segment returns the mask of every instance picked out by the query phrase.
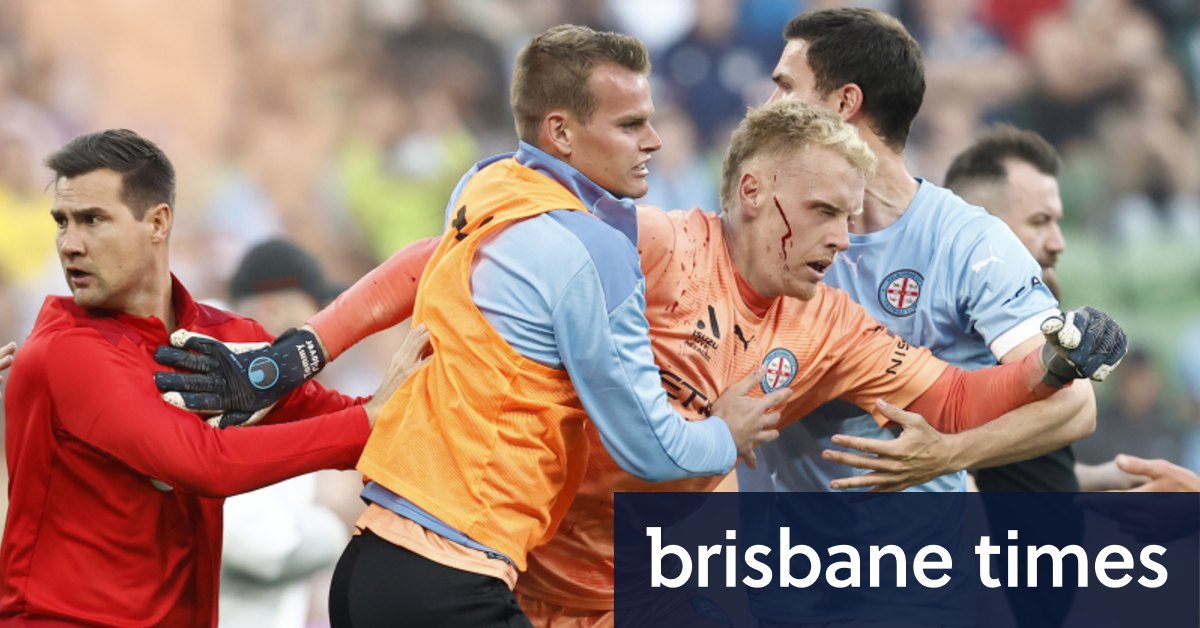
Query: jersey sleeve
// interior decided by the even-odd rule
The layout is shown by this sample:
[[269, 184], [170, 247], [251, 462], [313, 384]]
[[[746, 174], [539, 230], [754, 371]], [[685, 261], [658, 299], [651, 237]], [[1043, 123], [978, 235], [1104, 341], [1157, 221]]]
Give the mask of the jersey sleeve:
[[328, 359], [332, 360], [355, 344], [368, 336], [393, 326], [409, 318], [413, 312], [419, 280], [427, 264], [440, 242], [440, 238], [428, 238], [416, 242], [394, 254], [382, 264], [369, 272], [308, 321], [325, 347]]
[[875, 400], [882, 399], [898, 407], [905, 407], [931, 387], [948, 365], [936, 357], [926, 348], [912, 345], [891, 333], [843, 291], [830, 289], [824, 291], [820, 298], [828, 300], [828, 307], [821, 309], [821, 316], [809, 323], [821, 327], [815, 334], [826, 339], [816, 360], [821, 365], [815, 381], [810, 377], [797, 376], [792, 385], [797, 391], [781, 415], [785, 423], [804, 417], [825, 402], [841, 398], [872, 414], [881, 425], [887, 422], [875, 406]]
[[223, 497], [265, 486], [291, 477], [325, 468], [352, 468], [370, 434], [367, 418], [362, 406], [351, 406], [306, 421], [223, 430], [212, 428], [192, 414], [162, 402], [151, 378], [152, 367], [140, 362], [129, 352], [114, 349], [112, 343], [89, 331], [64, 332], [52, 340], [46, 350], [45, 375], [55, 409], [56, 426], [144, 474], [185, 491], [202, 496]]
[[956, 297], [960, 304], [964, 327], [979, 334], [998, 360], [1017, 346], [1040, 333], [1040, 324], [1047, 317], [1058, 312], [1058, 303], [1043, 282], [1041, 268], [1013, 232], [999, 219], [993, 216], [981, 216], [968, 222], [953, 240], [952, 259], [959, 273], [954, 282], [959, 290]]

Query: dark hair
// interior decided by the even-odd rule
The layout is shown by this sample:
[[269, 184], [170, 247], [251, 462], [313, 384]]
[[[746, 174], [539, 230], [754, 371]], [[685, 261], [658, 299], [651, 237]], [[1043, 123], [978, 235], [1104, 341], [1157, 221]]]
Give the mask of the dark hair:
[[172, 164], [163, 152], [152, 142], [127, 129], [114, 129], [79, 136], [48, 157], [45, 163], [55, 174], [57, 178], [72, 178], [105, 168], [121, 174], [122, 186], [120, 197], [139, 220], [149, 208], [164, 202], [174, 210], [175, 174]]
[[1008, 124], [997, 124], [986, 129], [979, 135], [971, 146], [955, 157], [948, 169], [944, 181], [944, 187], [955, 189], [970, 181], [1002, 180], [1008, 176], [1005, 161], [1014, 159], [1028, 163], [1042, 174], [1057, 177], [1062, 162], [1056, 150], [1045, 139], [1035, 132], [1018, 128]]
[[537, 36], [519, 53], [513, 75], [510, 96], [517, 134], [524, 142], [535, 143], [539, 126], [546, 114], [556, 109], [565, 109], [585, 124], [598, 106], [598, 100], [589, 83], [592, 70], [601, 63], [611, 63], [642, 74], [650, 73], [649, 55], [643, 43], [634, 37], [610, 32], [596, 31], [585, 26], [561, 25], [552, 28]]
[[841, 8], [805, 13], [791, 20], [784, 31], [785, 39], [807, 41], [807, 62], [814, 74], [817, 91], [823, 96], [849, 82], [858, 85], [863, 93], [863, 110], [871, 119], [873, 129], [889, 147], [899, 151], [905, 146], [912, 123], [921, 106], [925, 90], [925, 81], [921, 50], [917, 42], [899, 20], [882, 12], [863, 8]]

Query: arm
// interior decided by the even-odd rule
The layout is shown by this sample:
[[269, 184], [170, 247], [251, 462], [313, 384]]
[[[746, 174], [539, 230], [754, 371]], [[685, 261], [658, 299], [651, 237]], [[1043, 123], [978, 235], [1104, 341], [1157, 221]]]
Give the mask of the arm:
[[[549, 301], [554, 342], [560, 362], [570, 375], [583, 405], [595, 425], [606, 448], [625, 470], [646, 481], [661, 481], [705, 475], [723, 475], [731, 469], [739, 452], [749, 457], [754, 444], [773, 438], [777, 417], [767, 410], [787, 393], [750, 399], [747, 394], [755, 378], [748, 379], [713, 405], [723, 416], [688, 422], [670, 407], [649, 341], [649, 326], [645, 316], [644, 283], [637, 256], [626, 239], [613, 230], [596, 231], [594, 221], [574, 214], [554, 218], [570, 232], [563, 241], [580, 244], [569, 257], [562, 253], [559, 260], [573, 260], [571, 267], [562, 267], [566, 274], [562, 289], [557, 287]], [[481, 289], [506, 283], [496, 279], [479, 281], [485, 266], [481, 260], [471, 280], [478, 302], [482, 302]], [[498, 237], [489, 247], [507, 246]], [[518, 276], [536, 269], [518, 268]], [[519, 248], [511, 257], [521, 257]]]
[[[269, 344], [239, 345], [225, 343], [184, 330], [178, 330], [170, 336], [173, 347], [160, 347], [154, 358], [160, 363], [185, 373], [159, 372], [155, 374], [156, 384], [168, 402], [194, 412], [216, 416], [211, 422], [222, 427], [254, 424], [268, 414], [279, 400], [317, 375], [328, 362], [365, 337], [409, 318], [413, 310], [418, 280], [439, 241], [431, 237], [409, 246], [366, 275], [298, 330], [289, 330]], [[259, 360], [274, 366], [270, 375], [272, 383], [261, 387], [254, 381], [264, 370], [251, 368]], [[276, 410], [271, 421], [279, 421], [280, 410]]]
[[1144, 484], [1148, 481], [1147, 477], [1126, 472], [1118, 464], [1118, 458], [1100, 464], [1092, 465], [1077, 462], [1074, 466], [1074, 472], [1080, 486], [1080, 490], [1086, 492], [1100, 491], [1127, 490], [1135, 488]]
[[137, 471], [182, 490], [202, 496], [222, 497], [258, 488], [294, 476], [324, 468], [350, 468], [355, 464], [369, 433], [367, 417], [361, 406], [348, 406], [345, 398], [331, 396], [322, 416], [306, 421], [236, 430], [213, 430], [191, 414], [162, 403], [147, 374], [148, 367], [99, 337], [82, 331], [63, 334], [53, 340], [46, 357], [46, 380], [54, 400], [57, 427], [130, 466]]
[[[833, 442], [874, 454], [878, 458], [831, 452], [826, 455], [843, 463], [888, 474], [867, 474], [853, 486], [869, 486], [871, 480], [888, 481], [888, 488], [904, 488], [948, 472], [970, 467], [1001, 464], [1046, 453], [1094, 430], [1095, 404], [1090, 384], [1082, 381], [1043, 400], [1009, 411], [992, 424], [951, 436], [936, 432], [920, 415], [906, 412], [901, 435], [886, 448], [862, 439], [835, 437]], [[970, 236], [955, 239], [955, 259], [974, 260], [995, 254], [1006, 260], [1006, 264], [992, 264], [975, 271], [967, 264], [958, 280], [970, 327], [989, 341], [989, 346], [1005, 365], [1024, 359], [1044, 344], [1036, 330], [1044, 317], [1039, 314], [1057, 306], [1042, 280], [1036, 264], [1015, 236], [993, 216], [969, 223]]]
[[365, 275], [330, 304], [311, 318], [305, 326], [315, 334], [323, 349], [327, 360], [332, 361], [346, 350], [371, 334], [393, 326], [410, 317], [414, 307], [419, 279], [426, 265], [440, 242], [440, 238], [428, 238], [412, 244], [391, 256], [388, 260]]
[[[1015, 363], [1042, 349], [1045, 339], [1038, 329], [1047, 310], [1057, 311], [1057, 303], [1044, 283], [1045, 276], [1022, 243], [993, 216], [970, 223], [965, 231], [974, 233], [974, 238], [965, 238], [963, 244], [967, 249], [961, 259], [976, 260], [994, 252], [1007, 262], [1003, 264], [991, 264], [978, 272], [965, 271], [959, 282], [968, 305], [966, 311], [971, 325], [984, 339], [1001, 364]], [[956, 469], [994, 466], [1031, 458], [1055, 450], [1092, 432], [1095, 427], [1095, 398], [1090, 382], [1080, 382], [1056, 392], [1045, 399], [1012, 410], [986, 426], [964, 432], [946, 441]]]
[[[1085, 380], [1057, 391], [1045, 399], [1019, 407], [980, 427], [947, 437], [947, 447], [953, 468], [946, 472], [967, 468], [990, 467], [1032, 458], [1060, 448], [1092, 433], [1096, 424], [1096, 405], [1094, 391], [1090, 382]], [[1035, 337], [1005, 355], [1001, 362], [1008, 365], [1041, 348], [1044, 339]]]
[[[969, 468], [987, 458], [994, 465], [1041, 455], [1059, 447], [1058, 439], [1075, 437], [1077, 416], [1094, 417], [1095, 411], [1090, 381], [1085, 380], [1060, 390], [1049, 397], [1017, 408], [986, 424], [954, 434], [943, 433], [934, 428], [919, 413], [906, 411], [886, 404], [880, 409], [887, 418], [901, 428], [901, 434], [895, 440], [885, 441], [842, 435], [832, 436], [833, 444], [871, 454], [867, 456], [839, 450], [826, 450], [822, 455], [827, 459], [871, 471], [864, 475], [836, 480], [830, 485], [837, 489], [873, 487], [877, 490], [900, 490], [923, 483], [945, 474]], [[1087, 403], [1082, 411], [1070, 416], [1069, 421], [1046, 428], [1038, 422], [1055, 413], [1069, 414], [1071, 405], [1081, 391]]]
[[590, 263], [581, 269], [553, 308], [554, 330], [563, 364], [572, 379], [582, 403], [596, 427], [607, 450], [624, 470], [646, 481], [662, 481], [688, 477], [729, 473], [735, 462], [737, 453], [730, 431], [722, 420], [686, 421], [670, 407], [650, 345], [640, 276], [630, 271], [621, 301], [608, 308], [605, 302], [603, 285], [595, 267]]
[[[1065, 326], [1060, 326], [1056, 317], [1055, 324], [1043, 326], [1048, 342], [1038, 351], [1029, 353], [1020, 361], [967, 373], [960, 372], [949, 381], [960, 383], [948, 387], [946, 374], [908, 408], [914, 412], [905, 412], [889, 406], [885, 414], [904, 429], [900, 437], [890, 442], [840, 435], [833, 438], [835, 444], [875, 455], [871, 456], [828, 450], [822, 456], [845, 464], [874, 471], [866, 475], [834, 481], [833, 488], [874, 487], [883, 490], [898, 490], [927, 480], [948, 471], [961, 469], [962, 460], [954, 458], [954, 441], [935, 431], [933, 426], [945, 429], [968, 428], [997, 415], [1021, 390], [1020, 381], [1014, 380], [1010, 385], [1013, 390], [992, 392], [979, 386], [981, 377], [993, 373], [1026, 372], [1025, 378], [1037, 377], [1030, 367], [1033, 362], [1045, 364], [1044, 381], [1036, 385], [1044, 390], [1050, 385], [1059, 385], [1072, 375], [1077, 377], [1090, 376], [1102, 379], [1118, 364], [1125, 351], [1125, 337], [1117, 325], [1101, 313], [1085, 308], [1067, 315]], [[925, 413], [932, 418], [928, 424], [919, 413]], [[981, 447], [992, 447], [995, 443], [984, 443]], [[1071, 350], [1063, 349], [1063, 344], [1073, 346]]]

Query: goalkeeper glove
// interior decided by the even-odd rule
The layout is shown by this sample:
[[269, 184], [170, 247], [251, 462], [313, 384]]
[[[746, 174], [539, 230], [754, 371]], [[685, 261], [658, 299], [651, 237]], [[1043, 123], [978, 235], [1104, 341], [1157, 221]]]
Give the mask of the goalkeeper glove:
[[217, 415], [208, 419], [209, 424], [220, 428], [253, 424], [265, 416], [280, 399], [313, 377], [325, 366], [326, 358], [315, 335], [309, 330], [287, 330], [272, 343], [224, 343], [208, 336], [178, 329], [171, 336], [172, 346], [162, 346], [157, 349], [154, 359], [163, 365], [192, 372], [156, 372], [155, 381], [165, 401], [183, 409], [205, 415]]
[[1118, 365], [1126, 353], [1128, 345], [1127, 338], [1122, 328], [1108, 315], [1088, 305], [1060, 316], [1053, 316], [1042, 322], [1041, 329], [1047, 341], [1042, 350], [1042, 360], [1047, 372], [1042, 382], [1059, 389], [1074, 379], [1089, 378], [1102, 382]]

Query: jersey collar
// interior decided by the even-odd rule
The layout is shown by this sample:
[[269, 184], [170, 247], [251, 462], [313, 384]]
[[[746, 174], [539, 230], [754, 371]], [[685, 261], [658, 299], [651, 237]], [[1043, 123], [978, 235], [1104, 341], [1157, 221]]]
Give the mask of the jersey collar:
[[521, 141], [515, 156], [516, 161], [553, 179], [582, 201], [588, 210], [610, 226], [623, 233], [632, 243], [637, 244], [637, 229], [636, 208], [634, 200], [628, 197], [618, 198], [594, 182], [577, 169], [528, 143]]
[[457, 199], [473, 175], [489, 165], [503, 159], [514, 158], [517, 162], [554, 180], [580, 199], [588, 210], [602, 221], [621, 232], [636, 246], [638, 233], [635, 201], [630, 198], [618, 198], [594, 182], [572, 166], [522, 140], [517, 151], [490, 156], [476, 163], [459, 181], [446, 207], [446, 223], [450, 221], [457, 206]]

